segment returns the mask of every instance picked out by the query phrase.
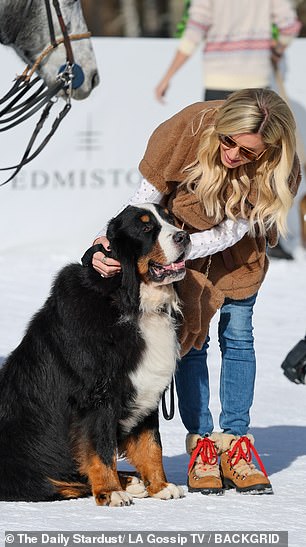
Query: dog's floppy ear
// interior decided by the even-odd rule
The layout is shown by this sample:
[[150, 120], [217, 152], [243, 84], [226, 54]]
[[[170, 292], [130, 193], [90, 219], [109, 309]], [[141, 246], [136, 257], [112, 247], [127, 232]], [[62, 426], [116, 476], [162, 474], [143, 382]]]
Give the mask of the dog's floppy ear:
[[136, 266], [135, 261], [128, 257], [122, 257], [120, 261], [122, 269], [122, 286], [121, 284], [122, 302], [124, 303], [124, 307], [136, 312], [139, 310], [139, 306], [140, 302], [139, 297], [139, 291], [140, 283], [138, 278]]
[[121, 266], [121, 276], [122, 278], [120, 290], [121, 294], [121, 301], [125, 310], [134, 311], [138, 311], [139, 307], [139, 289], [140, 283], [137, 271], [137, 258], [131, 243], [125, 235], [125, 231], [123, 230], [119, 217], [111, 220], [108, 226], [107, 233], [107, 238], [110, 242], [111, 256], [120, 262]]

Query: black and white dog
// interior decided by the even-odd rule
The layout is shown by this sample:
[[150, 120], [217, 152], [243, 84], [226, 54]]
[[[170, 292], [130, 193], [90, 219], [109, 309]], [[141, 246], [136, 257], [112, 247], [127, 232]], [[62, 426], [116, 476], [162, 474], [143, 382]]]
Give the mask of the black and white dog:
[[[21, 343], [10, 355], [0, 372], [0, 500], [44, 501], [93, 495], [99, 505], [130, 505], [133, 496], [142, 497], [149, 495], [162, 499], [179, 498], [184, 494], [182, 488], [167, 482], [162, 463], [162, 452], [158, 427], [158, 406], [161, 396], [171, 379], [178, 355], [176, 332], [176, 317], [179, 311], [179, 302], [172, 282], [182, 279], [185, 273], [184, 260], [190, 245], [189, 235], [174, 226], [167, 212], [157, 205], [146, 204], [128, 207], [109, 223], [107, 234], [113, 255], [122, 265], [121, 273], [111, 278], [104, 279], [89, 265], [71, 264], [62, 269], [56, 279], [48, 299], [32, 320]], [[116, 462], [118, 454], [126, 456], [141, 478], [117, 473]]]

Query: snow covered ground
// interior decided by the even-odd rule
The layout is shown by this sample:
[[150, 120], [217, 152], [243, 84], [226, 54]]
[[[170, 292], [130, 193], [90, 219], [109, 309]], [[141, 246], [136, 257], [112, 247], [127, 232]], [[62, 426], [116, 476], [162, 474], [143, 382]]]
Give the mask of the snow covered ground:
[[[271, 261], [270, 269], [257, 302], [255, 312], [255, 326], [258, 367], [255, 402], [252, 411], [252, 431], [256, 440], [256, 446], [268, 471], [275, 492], [274, 496], [248, 496], [229, 491], [220, 497], [214, 496], [206, 497], [200, 494], [189, 494], [185, 486], [186, 496], [182, 500], [160, 501], [152, 499], [136, 500], [133, 506], [122, 508], [98, 508], [92, 499], [45, 503], [0, 503], [0, 545], [4, 540], [4, 530], [48, 530], [117, 531], [121, 530], [190, 531], [226, 530], [235, 531], [284, 530], [289, 531], [289, 547], [304, 547], [306, 542], [305, 514], [306, 494], [306, 386], [292, 384], [283, 376], [280, 365], [287, 352], [304, 334], [306, 327], [306, 252], [299, 247], [295, 252], [295, 260], [291, 262], [280, 260]], [[78, 250], [70, 249], [69, 254], [61, 248], [33, 248], [8, 250], [0, 255], [0, 289], [1, 297], [0, 320], [0, 363], [19, 342], [29, 319], [46, 298], [54, 274], [65, 263], [79, 258]], [[170, 423], [161, 418], [161, 429], [164, 451], [164, 462], [169, 480], [184, 485], [188, 460], [184, 452], [185, 433], [176, 409], [175, 418]], [[216, 338], [216, 320], [212, 326], [212, 340], [210, 352], [210, 363], [212, 400], [211, 407], [218, 427], [218, 388], [219, 354]], [[119, 467], [128, 468], [122, 461]]]

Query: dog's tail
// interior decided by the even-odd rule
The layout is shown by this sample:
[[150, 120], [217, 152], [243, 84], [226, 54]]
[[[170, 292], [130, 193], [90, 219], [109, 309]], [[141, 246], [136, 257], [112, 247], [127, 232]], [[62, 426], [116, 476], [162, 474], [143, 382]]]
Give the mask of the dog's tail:
[[88, 497], [92, 492], [89, 484], [78, 482], [69, 482], [61, 481], [49, 478], [49, 480], [55, 489], [57, 494], [64, 498], [68, 499], [75, 498]]

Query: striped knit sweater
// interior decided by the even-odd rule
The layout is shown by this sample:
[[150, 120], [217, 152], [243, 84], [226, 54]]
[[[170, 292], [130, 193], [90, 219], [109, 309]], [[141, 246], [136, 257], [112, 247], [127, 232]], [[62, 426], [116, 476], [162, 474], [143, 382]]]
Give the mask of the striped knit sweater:
[[189, 19], [184, 33], [179, 43], [179, 50], [185, 54], [190, 56], [199, 44], [204, 40], [204, 87], [208, 89], [233, 90], [251, 87], [266, 87], [270, 85], [271, 73], [271, 62], [270, 57], [272, 41], [271, 32], [273, 23], [279, 28], [279, 42], [286, 47], [298, 33], [301, 26], [291, 5], [290, 0], [192, 0], [189, 11]]

